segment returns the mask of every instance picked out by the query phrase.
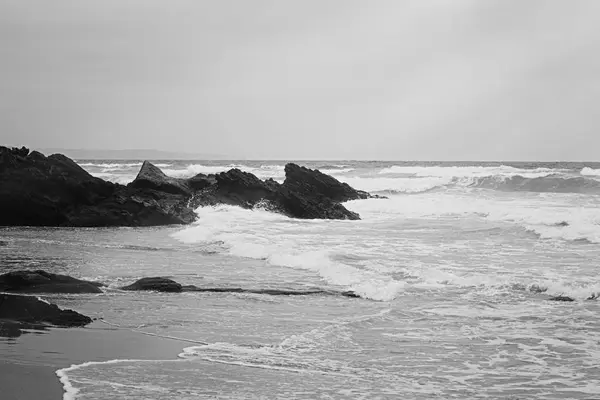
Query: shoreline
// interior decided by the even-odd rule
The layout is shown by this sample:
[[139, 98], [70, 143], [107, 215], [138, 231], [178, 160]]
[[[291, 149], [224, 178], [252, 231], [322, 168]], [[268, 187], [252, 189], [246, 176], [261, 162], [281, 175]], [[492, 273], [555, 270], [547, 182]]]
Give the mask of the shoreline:
[[[97, 321], [84, 328], [50, 328], [46, 331], [27, 331], [17, 339], [6, 338], [0, 339], [0, 383], [3, 393], [2, 400], [41, 399], [46, 400], [73, 399], [73, 389], [68, 396], [65, 391], [69, 386], [69, 382], [61, 378], [57, 372], [86, 362], [104, 362], [114, 360], [176, 360], [183, 349], [192, 345], [190, 341], [144, 334], [126, 329], [109, 326], [101, 322]], [[77, 388], [76, 383], [70, 382], [71, 387]]]

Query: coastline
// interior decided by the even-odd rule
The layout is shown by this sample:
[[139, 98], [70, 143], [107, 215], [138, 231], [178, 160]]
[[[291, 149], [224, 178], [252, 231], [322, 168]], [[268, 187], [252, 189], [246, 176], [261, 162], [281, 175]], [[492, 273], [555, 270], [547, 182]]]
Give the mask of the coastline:
[[50, 328], [46, 331], [28, 331], [16, 339], [8, 339], [4, 338], [0, 340], [0, 382], [3, 400], [21, 400], [25, 399], [56, 400], [71, 398], [65, 396], [65, 389], [57, 374], [58, 370], [91, 361], [102, 362], [119, 359], [164, 360], [174, 360], [183, 349], [191, 345], [189, 341], [147, 335], [126, 329], [112, 327], [97, 321], [84, 328]]

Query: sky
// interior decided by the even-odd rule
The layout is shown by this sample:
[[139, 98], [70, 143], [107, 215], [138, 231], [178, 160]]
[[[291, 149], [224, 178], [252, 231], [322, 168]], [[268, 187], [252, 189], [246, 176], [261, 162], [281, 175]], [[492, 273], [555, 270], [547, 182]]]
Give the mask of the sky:
[[489, 160], [573, 160], [600, 161], [600, 0], [519, 0], [187, 0], [0, 0], [0, 144], [41, 148], [114, 149], [152, 149], [229, 155], [233, 158], [278, 159]]

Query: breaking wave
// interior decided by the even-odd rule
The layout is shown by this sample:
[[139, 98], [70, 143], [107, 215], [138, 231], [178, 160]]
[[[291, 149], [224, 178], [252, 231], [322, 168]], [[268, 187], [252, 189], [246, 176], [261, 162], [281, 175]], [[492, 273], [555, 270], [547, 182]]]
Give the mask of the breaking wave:
[[474, 187], [507, 191], [549, 192], [556, 193], [577, 193], [600, 194], [600, 181], [584, 177], [570, 177], [554, 174], [543, 177], [529, 178], [518, 175], [510, 177], [489, 176], [475, 179], [472, 183], [467, 186]]
[[440, 189], [465, 188], [476, 188], [503, 191], [547, 193], [569, 193], [600, 194], [600, 180], [588, 177], [551, 174], [537, 177], [527, 177], [520, 175], [453, 176], [452, 175], [442, 176], [383, 177], [340, 177], [340, 179], [359, 189], [386, 195], [422, 193]]
[[[387, 301], [391, 300], [404, 288], [404, 283], [382, 274], [342, 262], [339, 256], [345, 254], [345, 242], [324, 244], [322, 235], [327, 234], [330, 225], [317, 223], [313, 221], [300, 221], [259, 209], [247, 210], [231, 206], [219, 206], [215, 207], [202, 207], [196, 210], [199, 217], [197, 223], [174, 234], [175, 238], [185, 243], [202, 245], [222, 243], [222, 252], [239, 257], [263, 260], [269, 265], [309, 271], [316, 274], [322, 279], [332, 285], [352, 291], [362, 297], [374, 300]], [[345, 221], [334, 221], [340, 224]]]

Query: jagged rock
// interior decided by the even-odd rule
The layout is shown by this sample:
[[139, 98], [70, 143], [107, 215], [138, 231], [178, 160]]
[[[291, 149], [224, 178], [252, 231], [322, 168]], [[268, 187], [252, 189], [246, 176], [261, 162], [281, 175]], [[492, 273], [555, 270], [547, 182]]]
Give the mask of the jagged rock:
[[288, 163], [285, 167], [286, 178], [283, 184], [283, 186], [290, 190], [311, 196], [318, 194], [335, 202], [343, 202], [351, 200], [370, 198], [370, 196], [367, 192], [359, 191], [353, 188], [346, 183], [341, 182], [331, 176], [324, 174], [317, 170], [312, 170], [293, 163]]
[[51, 304], [33, 296], [26, 296], [10, 294], [0, 294], [0, 320], [16, 321], [31, 324], [50, 324], [63, 327], [71, 327], [84, 326], [92, 322], [91, 318], [71, 310], [64, 310], [53, 304]]
[[16, 225], [51, 226], [69, 225], [67, 214], [74, 208], [83, 205], [92, 205], [101, 199], [110, 196], [115, 190], [115, 185], [92, 176], [67, 157], [60, 155], [54, 155], [46, 157], [36, 152], [31, 153], [26, 149], [9, 149], [5, 147], [0, 147], [0, 204], [0, 225], [8, 226]]
[[162, 170], [148, 161], [145, 160], [135, 180], [128, 185], [130, 188], [147, 189], [151, 189], [167, 193], [191, 196], [192, 190], [189, 186], [187, 181], [183, 179], [171, 178], [164, 174]]
[[69, 276], [50, 273], [40, 270], [34, 271], [15, 271], [0, 275], [0, 292], [37, 293], [103, 293], [99, 288], [102, 284], [95, 282], [80, 280]]
[[340, 219], [357, 220], [361, 218], [358, 214], [348, 210], [341, 204], [335, 202], [328, 198], [315, 193], [311, 195], [300, 193], [294, 190], [290, 190], [282, 184], [282, 187], [272, 199], [276, 209], [291, 217], [303, 219]]
[[257, 206], [295, 218], [314, 219], [359, 219], [359, 215], [346, 209], [340, 202], [374, 197], [365, 192], [357, 190], [328, 175], [293, 164], [285, 165], [286, 177], [283, 185], [271, 179], [263, 181], [252, 174], [235, 169], [215, 175], [198, 175], [189, 179], [168, 178], [157, 166], [145, 161], [136, 179], [126, 187], [101, 180], [92, 176], [70, 159], [62, 155], [45, 156], [38, 152], [29, 152], [27, 148], [15, 149], [0, 147], [0, 226], [26, 225], [33, 226], [79, 226], [83, 227], [118, 226], [148, 226], [192, 223], [196, 218], [195, 207], [226, 204], [249, 208]]
[[195, 191], [202, 190], [206, 188], [216, 184], [216, 178], [214, 174], [207, 175], [203, 174], [197, 174], [197, 175], [187, 180], [187, 184], [191, 189]]
[[217, 186], [219, 195], [223, 202], [231, 202], [236, 205], [248, 205], [252, 206], [258, 202], [272, 195], [273, 191], [270, 185], [261, 180], [251, 173], [244, 172], [238, 169], [232, 169], [227, 172], [221, 173], [216, 175]]
[[121, 288], [122, 290], [135, 291], [148, 291], [171, 292], [182, 292], [182, 285], [170, 279], [159, 277], [149, 277], [140, 279], [132, 284]]
[[68, 216], [70, 226], [156, 226], [176, 224], [191, 224], [197, 217], [193, 210], [189, 205], [189, 198], [186, 196], [170, 194], [147, 189], [123, 188], [111, 196], [91, 206], [82, 206], [71, 212]]
[[189, 203], [190, 195], [186, 191], [173, 188], [186, 188], [186, 181], [167, 178], [161, 184], [159, 178], [164, 173], [147, 162], [139, 182], [149, 182], [156, 173], [155, 188], [146, 188], [126, 187], [93, 177], [69, 158], [58, 154], [46, 157], [36, 151], [29, 153], [28, 149], [11, 149], [0, 147], [0, 212], [0, 226], [146, 226], [176, 224], [187, 224], [193, 222], [196, 216]]

